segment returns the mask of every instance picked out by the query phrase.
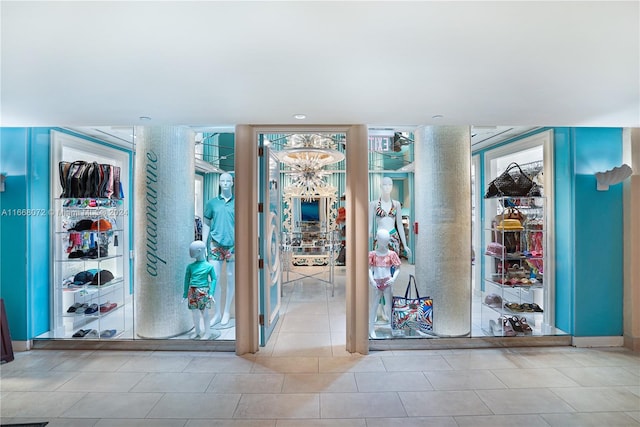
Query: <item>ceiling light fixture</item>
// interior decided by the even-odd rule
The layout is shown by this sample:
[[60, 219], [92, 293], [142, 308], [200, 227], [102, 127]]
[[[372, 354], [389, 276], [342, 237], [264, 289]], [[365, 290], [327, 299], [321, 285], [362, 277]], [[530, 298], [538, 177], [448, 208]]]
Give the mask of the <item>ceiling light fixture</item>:
[[144, 121], [150, 121], [151, 119], [151, 117], [147, 116], [141, 116], [140, 115], [139, 120]]
[[293, 117], [298, 120], [302, 120], [306, 119], [307, 116], [304, 114], [297, 113], [299, 114], [294, 114]]
[[440, 119], [444, 117], [444, 116], [440, 114], [435, 114], [437, 115], [434, 115], [433, 114], [432, 119]]

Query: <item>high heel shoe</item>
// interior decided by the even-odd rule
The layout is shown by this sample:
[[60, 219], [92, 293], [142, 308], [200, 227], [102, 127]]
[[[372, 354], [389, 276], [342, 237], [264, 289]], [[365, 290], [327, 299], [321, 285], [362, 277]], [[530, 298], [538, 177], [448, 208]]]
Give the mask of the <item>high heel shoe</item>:
[[512, 324], [508, 318], [504, 317], [500, 317], [498, 320], [502, 325], [502, 336], [516, 336], [517, 334], [512, 325]]
[[532, 334], [532, 329], [528, 323], [525, 317], [522, 317], [518, 320], [520, 321], [520, 325], [525, 335], [530, 335]]
[[519, 319], [514, 316], [512, 316], [508, 318], [508, 320], [511, 325], [513, 330], [517, 333], [524, 333], [524, 329], [523, 329]]

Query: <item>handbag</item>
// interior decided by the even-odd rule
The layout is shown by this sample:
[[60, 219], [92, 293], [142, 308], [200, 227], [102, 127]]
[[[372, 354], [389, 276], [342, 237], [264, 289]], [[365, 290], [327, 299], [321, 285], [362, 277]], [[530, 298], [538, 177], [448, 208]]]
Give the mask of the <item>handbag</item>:
[[501, 197], [505, 196], [520, 197], [537, 197], [541, 196], [541, 187], [530, 177], [523, 171], [517, 163], [513, 162], [507, 166], [505, 171], [495, 179], [491, 181], [485, 194], [484, 198]]
[[[410, 274], [409, 281], [404, 296], [392, 296], [392, 329], [397, 330], [418, 330], [422, 332], [433, 332], [433, 301], [431, 297], [420, 297], [414, 276]], [[412, 284], [415, 291], [415, 298], [410, 296]]]

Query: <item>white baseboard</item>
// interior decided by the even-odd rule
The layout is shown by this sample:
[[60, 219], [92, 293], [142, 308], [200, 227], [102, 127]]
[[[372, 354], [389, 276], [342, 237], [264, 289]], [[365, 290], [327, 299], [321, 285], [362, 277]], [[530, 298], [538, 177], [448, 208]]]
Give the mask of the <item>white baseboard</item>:
[[572, 345], [575, 347], [582, 347], [586, 348], [591, 347], [624, 347], [624, 337], [620, 336], [599, 336], [595, 337], [572, 337]]
[[23, 352], [31, 350], [32, 346], [32, 342], [31, 340], [25, 341], [13, 341], [12, 339], [12, 347], [14, 352]]

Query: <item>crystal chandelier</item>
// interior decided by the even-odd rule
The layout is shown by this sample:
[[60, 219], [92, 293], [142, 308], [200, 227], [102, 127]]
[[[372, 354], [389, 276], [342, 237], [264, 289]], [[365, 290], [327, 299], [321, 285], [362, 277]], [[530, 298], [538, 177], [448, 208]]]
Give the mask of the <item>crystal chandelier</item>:
[[289, 136], [283, 150], [277, 153], [279, 160], [289, 166], [291, 170], [292, 185], [297, 188], [296, 193], [306, 200], [316, 197], [322, 189], [329, 186], [324, 178], [332, 174], [323, 167], [344, 160], [344, 154], [337, 150], [334, 140], [330, 137], [318, 134], [294, 134]]

